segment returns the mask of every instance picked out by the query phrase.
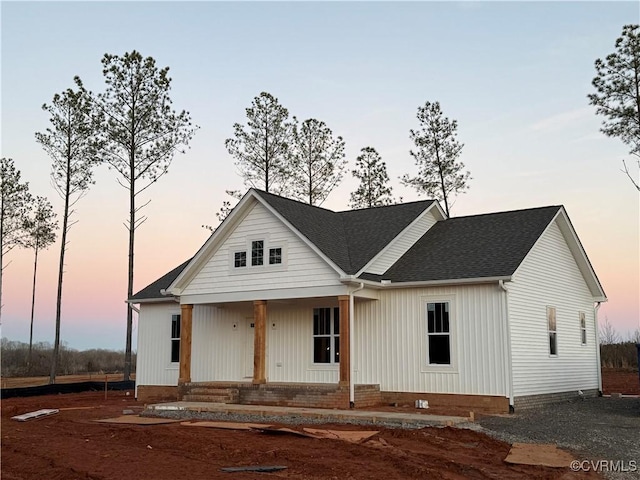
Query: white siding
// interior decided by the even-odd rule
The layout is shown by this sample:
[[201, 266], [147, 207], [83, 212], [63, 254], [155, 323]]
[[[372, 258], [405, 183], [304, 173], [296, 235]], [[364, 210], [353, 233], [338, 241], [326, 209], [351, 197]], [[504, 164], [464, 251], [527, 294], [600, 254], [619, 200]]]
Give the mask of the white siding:
[[430, 211], [421, 216], [403, 232], [390, 243], [366, 270], [367, 272], [380, 275], [385, 272], [403, 255], [436, 223], [436, 219], [432, 212]]
[[[598, 369], [596, 352], [597, 348], [594, 323], [593, 298], [557, 224], [554, 222], [541, 237], [514, 275], [513, 282], [509, 283], [509, 315], [511, 336], [514, 396], [518, 396], [598, 388]], [[546, 306], [556, 307], [557, 335], [557, 356], [550, 356], [546, 312]], [[587, 345], [581, 345], [579, 312], [585, 312], [587, 332]]]
[[253, 315], [251, 306], [244, 306], [240, 305], [230, 308], [221, 308], [205, 305], [195, 305], [193, 310], [191, 379], [195, 382], [202, 381], [233, 381], [250, 380], [246, 377], [245, 349], [250, 347], [247, 344], [247, 319]]
[[300, 382], [323, 383], [337, 383], [339, 379], [339, 365], [313, 365], [313, 307], [338, 307], [337, 299], [328, 299], [302, 305], [289, 305], [268, 304], [267, 311], [268, 320], [267, 327], [267, 360], [268, 380], [272, 382]]
[[[357, 301], [355, 309], [355, 350], [354, 355], [355, 383], [380, 384], [381, 390], [388, 391], [472, 394], [506, 396], [503, 325], [502, 321], [503, 301], [497, 284], [488, 285], [389, 290], [381, 292], [379, 301]], [[450, 299], [452, 306], [452, 356], [453, 368], [427, 366], [427, 347], [426, 302]]]
[[[237, 292], [246, 292], [256, 290], [333, 286], [341, 286], [338, 273], [332, 268], [318, 255], [260, 203], [256, 203], [239, 225], [233, 230], [203, 267], [183, 290], [182, 295]], [[268, 263], [268, 250], [270, 246], [283, 248], [283, 265], [279, 266], [264, 265], [260, 267], [233, 268], [232, 259], [234, 251], [246, 250], [248, 265], [251, 261], [250, 240], [265, 240], [266, 264]]]
[[138, 330], [136, 370], [136, 387], [143, 385], [178, 385], [179, 363], [171, 363], [171, 322], [173, 314], [180, 314], [180, 306], [176, 303], [160, 303], [156, 304], [141, 304], [138, 320]]

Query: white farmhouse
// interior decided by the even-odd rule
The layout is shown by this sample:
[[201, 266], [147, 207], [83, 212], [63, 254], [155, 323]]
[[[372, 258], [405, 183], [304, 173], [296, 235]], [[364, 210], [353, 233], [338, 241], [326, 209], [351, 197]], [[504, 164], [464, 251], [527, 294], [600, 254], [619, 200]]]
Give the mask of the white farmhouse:
[[298, 406], [357, 407], [426, 399], [433, 405], [451, 405], [486, 411], [501, 412], [577, 396], [578, 389], [590, 396], [601, 391], [596, 310], [607, 298], [562, 205], [447, 219], [436, 201], [422, 201], [369, 209], [335, 212], [252, 189], [192, 258], [128, 299], [139, 306], [136, 394], [140, 400], [183, 399]]

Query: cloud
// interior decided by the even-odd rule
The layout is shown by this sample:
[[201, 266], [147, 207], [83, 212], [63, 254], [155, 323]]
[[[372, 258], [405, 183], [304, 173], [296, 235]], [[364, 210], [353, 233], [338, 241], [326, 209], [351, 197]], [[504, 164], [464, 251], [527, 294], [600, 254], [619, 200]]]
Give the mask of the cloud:
[[584, 107], [582, 108], [568, 111], [549, 116], [533, 124], [530, 128], [530, 130], [537, 131], [559, 131], [571, 126], [580, 121], [587, 118], [593, 117], [594, 113], [593, 109], [590, 107]]

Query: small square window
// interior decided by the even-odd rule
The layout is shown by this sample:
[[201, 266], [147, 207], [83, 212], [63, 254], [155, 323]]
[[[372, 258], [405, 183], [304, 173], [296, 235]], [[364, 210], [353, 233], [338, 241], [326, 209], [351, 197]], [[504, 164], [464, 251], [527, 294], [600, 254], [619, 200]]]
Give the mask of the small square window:
[[270, 248], [269, 251], [269, 264], [272, 265], [277, 264], [281, 264], [282, 262], [282, 248], [277, 247], [279, 248]]
[[252, 241], [251, 258], [251, 266], [259, 266], [263, 265], [264, 261], [264, 240], [258, 241]]
[[239, 252], [235, 252], [234, 255], [234, 266], [235, 268], [246, 267], [247, 263], [247, 252], [245, 251], [241, 251]]

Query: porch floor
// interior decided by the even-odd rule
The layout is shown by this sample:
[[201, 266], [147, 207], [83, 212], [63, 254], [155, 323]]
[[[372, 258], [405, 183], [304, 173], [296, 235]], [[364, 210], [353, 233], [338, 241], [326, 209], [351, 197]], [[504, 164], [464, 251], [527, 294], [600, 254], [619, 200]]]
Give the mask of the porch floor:
[[[267, 422], [272, 421], [278, 423], [303, 423], [307, 419], [312, 423], [335, 423], [380, 425], [404, 428], [418, 428], [430, 426], [448, 426], [471, 421], [466, 417], [392, 412], [311, 408], [272, 406], [231, 404], [204, 402], [192, 402], [180, 401], [147, 405], [144, 412], [144, 416], [180, 417], [182, 412], [185, 418], [205, 418], [213, 416], [236, 415], [252, 416], [259, 421]], [[289, 418], [293, 422], [286, 422]]]

